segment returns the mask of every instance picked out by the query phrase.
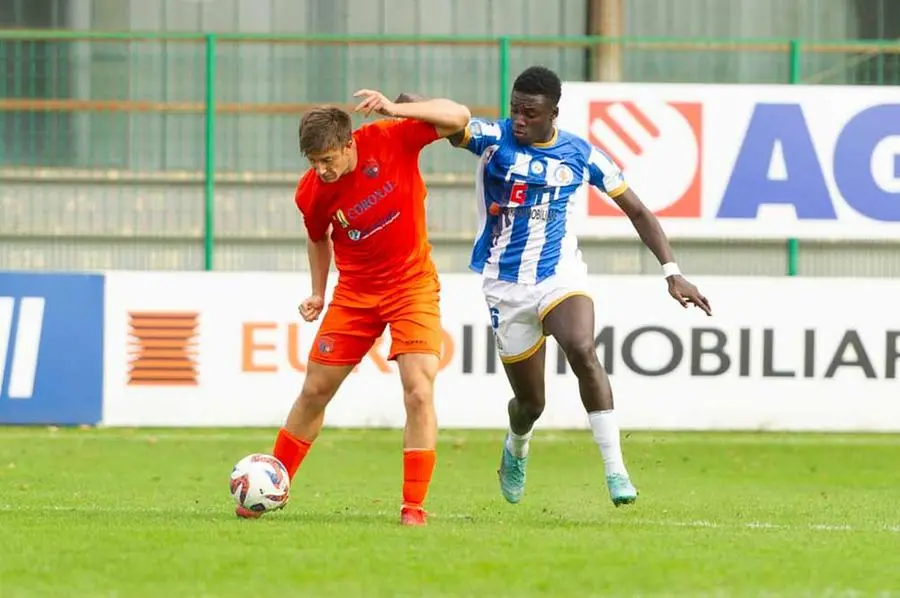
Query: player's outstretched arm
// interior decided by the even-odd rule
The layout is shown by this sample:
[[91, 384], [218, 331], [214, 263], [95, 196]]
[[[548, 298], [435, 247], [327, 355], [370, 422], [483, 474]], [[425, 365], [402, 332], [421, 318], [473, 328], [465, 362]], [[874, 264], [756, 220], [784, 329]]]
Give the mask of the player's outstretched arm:
[[650, 211], [630, 187], [612, 198], [630, 220], [644, 244], [650, 249], [664, 268], [670, 294], [685, 307], [692, 303], [707, 314], [711, 316], [711, 308], [709, 302], [694, 285], [687, 281], [681, 274], [676, 264], [673, 252], [667, 236], [655, 215]]
[[396, 117], [420, 120], [434, 125], [440, 137], [445, 137], [464, 130], [468, 124], [472, 114], [466, 106], [445, 98], [436, 98], [423, 101], [396, 105], [394, 112]]
[[[414, 93], [408, 92], [402, 92], [394, 101], [394, 103], [399, 104], [417, 102], [423, 102], [430, 99], [428, 97]], [[465, 138], [465, 126], [464, 128], [445, 137], [449, 143], [455, 147], [459, 146]]]
[[391, 102], [379, 91], [364, 89], [354, 93], [355, 97], [362, 98], [355, 111], [368, 115], [373, 112], [387, 116], [418, 120], [434, 125], [440, 137], [444, 137], [465, 129], [471, 117], [469, 109], [463, 105], [448, 99], [441, 98], [431, 99], [419, 102], [403, 103]]

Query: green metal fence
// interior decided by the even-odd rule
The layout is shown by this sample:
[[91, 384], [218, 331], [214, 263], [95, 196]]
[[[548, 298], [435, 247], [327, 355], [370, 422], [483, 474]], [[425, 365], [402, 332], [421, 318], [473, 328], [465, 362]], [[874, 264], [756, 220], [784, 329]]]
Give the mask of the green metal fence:
[[[376, 84], [390, 93], [409, 90], [453, 97], [470, 105], [477, 116], [505, 116], [511, 76], [536, 61], [554, 68], [567, 80], [590, 80], [606, 72], [623, 81], [790, 83], [879, 85], [900, 83], [900, 44], [873, 42], [806, 42], [799, 40], [730, 40], [667, 38], [414, 37], [317, 35], [289, 36], [233, 34], [125, 33], [59, 31], [0, 31], [0, 187], [21, 190], [36, 184], [72, 185], [74, 198], [58, 194], [45, 215], [5, 201], [0, 234], [75, 236], [86, 232], [143, 236], [174, 234], [203, 240], [205, 269], [214, 268], [217, 202], [239, 203], [245, 190], [261, 185], [290, 185], [304, 167], [296, 149], [296, 117], [313, 103], [346, 103], [355, 89]], [[423, 162], [424, 173], [436, 184], [469, 183], [472, 163], [458, 152], [440, 150], [430, 153]], [[258, 237], [288, 235], [278, 213], [262, 205], [258, 215], [240, 225]], [[98, 205], [84, 188], [126, 184], [133, 192]], [[786, 240], [786, 274], [797, 275], [800, 243]], [[91, 206], [108, 214], [104, 219], [90, 217]], [[150, 185], [165, 185], [163, 192], [151, 190]], [[130, 205], [151, 206], [136, 212]]]

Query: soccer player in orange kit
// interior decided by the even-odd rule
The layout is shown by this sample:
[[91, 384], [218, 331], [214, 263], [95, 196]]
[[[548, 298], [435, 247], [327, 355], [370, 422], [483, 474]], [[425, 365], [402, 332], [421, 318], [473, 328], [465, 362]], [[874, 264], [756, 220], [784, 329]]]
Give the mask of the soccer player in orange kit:
[[[361, 99], [355, 110], [369, 116], [372, 112], [388, 117], [352, 131], [350, 114], [333, 107], [314, 108], [304, 115], [299, 126], [300, 149], [312, 165], [299, 182], [295, 198], [307, 230], [312, 293], [298, 308], [305, 321], [315, 321], [323, 311], [328, 272], [333, 252], [339, 279], [313, 345], [303, 387], [275, 441], [273, 455], [284, 464], [292, 478], [321, 430], [325, 409], [348, 374], [355, 368], [389, 324], [392, 338], [389, 359], [396, 360], [404, 392], [406, 423], [403, 438], [403, 483], [400, 522], [406, 525], [424, 525], [427, 517], [423, 507], [434, 468], [437, 427], [432, 392], [442, 350], [438, 276], [432, 260], [426, 225], [426, 188], [418, 166], [419, 153], [428, 144], [465, 129], [471, 116], [467, 107], [442, 98], [416, 103], [396, 104], [377, 91], [363, 89], [354, 95]], [[259, 515], [238, 506], [237, 515], [251, 518]]]

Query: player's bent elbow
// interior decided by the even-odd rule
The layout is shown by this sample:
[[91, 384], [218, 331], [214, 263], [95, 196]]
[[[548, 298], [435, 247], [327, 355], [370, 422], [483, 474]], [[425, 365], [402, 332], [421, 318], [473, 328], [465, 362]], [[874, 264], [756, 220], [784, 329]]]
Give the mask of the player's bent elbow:
[[653, 218], [653, 214], [649, 209], [642, 205], [640, 206], [636, 206], [623, 210], [626, 215], [633, 224], [637, 225], [648, 220]]
[[471, 119], [471, 113], [469, 108], [465, 105], [461, 104], [457, 104], [459, 108], [459, 114], [455, 124], [457, 128], [454, 133], [464, 130], [468, 125]]
[[447, 138], [456, 135], [460, 135], [464, 133], [471, 119], [471, 114], [469, 110], [465, 105], [455, 104], [455, 109], [451, 112], [443, 125], [438, 127], [438, 132], [441, 137]]
[[467, 141], [466, 136], [466, 130], [464, 129], [451, 134], [446, 137], [450, 144], [454, 147], [458, 148], [464, 146]]

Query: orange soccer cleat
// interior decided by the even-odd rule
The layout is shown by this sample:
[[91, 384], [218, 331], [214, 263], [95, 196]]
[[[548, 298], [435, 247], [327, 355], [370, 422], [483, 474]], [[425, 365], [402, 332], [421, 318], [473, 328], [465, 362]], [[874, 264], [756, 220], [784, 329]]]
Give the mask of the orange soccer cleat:
[[401, 525], [408, 526], [423, 526], [427, 525], [427, 516], [425, 510], [419, 507], [404, 506], [401, 508], [400, 519]]

